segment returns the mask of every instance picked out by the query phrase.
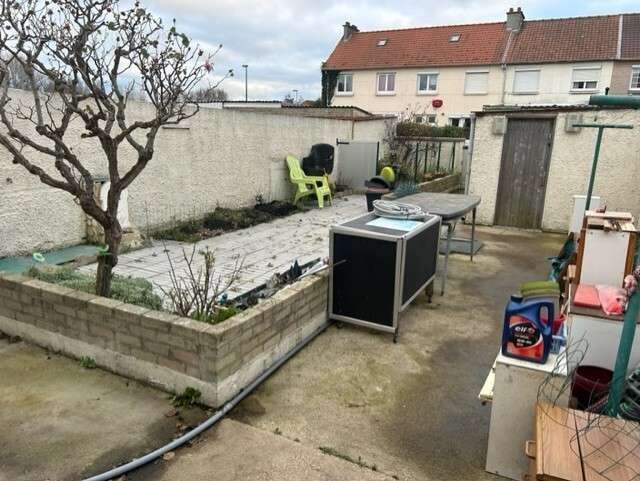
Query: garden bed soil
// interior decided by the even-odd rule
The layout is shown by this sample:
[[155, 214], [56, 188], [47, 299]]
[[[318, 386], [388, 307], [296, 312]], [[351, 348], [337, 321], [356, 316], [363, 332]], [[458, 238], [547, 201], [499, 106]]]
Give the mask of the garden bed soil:
[[291, 203], [278, 200], [266, 203], [259, 203], [252, 207], [236, 209], [219, 207], [199, 220], [192, 220], [181, 223], [173, 227], [158, 232], [152, 235], [155, 239], [174, 240], [184, 242], [194, 242], [216, 236], [226, 232], [234, 231], [267, 222], [299, 212], [299, 208]]

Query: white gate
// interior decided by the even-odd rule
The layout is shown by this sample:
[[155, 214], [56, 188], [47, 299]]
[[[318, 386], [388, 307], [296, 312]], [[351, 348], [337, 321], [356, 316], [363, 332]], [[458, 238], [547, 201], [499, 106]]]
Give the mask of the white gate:
[[336, 165], [334, 168], [334, 179], [337, 184], [347, 186], [353, 189], [364, 189], [364, 182], [372, 177], [376, 175], [376, 171], [379, 153], [379, 142], [374, 142], [343, 140], [337, 139], [337, 148]]

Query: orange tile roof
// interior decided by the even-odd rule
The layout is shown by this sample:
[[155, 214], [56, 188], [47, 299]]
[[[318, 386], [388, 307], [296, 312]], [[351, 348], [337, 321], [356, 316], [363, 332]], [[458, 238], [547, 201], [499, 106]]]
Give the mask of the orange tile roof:
[[[347, 42], [340, 40], [323, 66], [326, 70], [346, 70], [413, 67], [471, 65], [493, 65], [502, 63], [508, 37], [505, 22], [499, 22], [364, 32], [355, 32]], [[508, 63], [538, 63], [607, 60], [615, 60], [617, 55], [620, 15], [599, 16], [525, 21], [520, 32], [514, 35], [504, 60]], [[624, 14], [623, 29], [621, 58], [640, 58], [640, 14]], [[450, 37], [455, 34], [461, 34], [459, 42], [450, 42]], [[387, 39], [386, 46], [377, 47], [377, 41]]]
[[640, 14], [625, 14], [623, 20], [623, 30], [621, 46], [621, 58], [632, 60], [640, 59]]
[[[399, 67], [415, 67], [431, 65], [482, 65], [499, 63], [504, 42], [507, 37], [503, 23], [489, 23], [485, 24], [461, 25], [354, 33], [348, 41], [340, 41], [326, 62], [325, 69], [357, 69]], [[450, 42], [450, 37], [455, 34], [461, 34], [460, 42]], [[387, 38], [387, 44], [381, 47], [377, 47], [377, 41]]]
[[555, 19], [532, 21], [525, 21], [522, 30], [514, 38], [507, 59], [507, 63], [536, 63], [605, 60], [611, 60], [616, 58], [619, 23], [619, 15], [586, 17]]

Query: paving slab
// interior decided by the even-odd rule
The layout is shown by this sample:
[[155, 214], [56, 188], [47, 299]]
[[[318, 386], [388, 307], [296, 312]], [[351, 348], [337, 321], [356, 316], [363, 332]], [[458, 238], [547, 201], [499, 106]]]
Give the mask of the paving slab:
[[362, 467], [333, 455], [324, 454], [318, 449], [314, 449], [280, 435], [254, 428], [246, 424], [226, 419], [203, 435], [194, 446], [183, 449], [171, 460], [159, 460], [145, 469], [127, 475], [127, 481], [209, 481], [214, 480], [229, 481], [393, 481], [392, 477], [366, 467]]
[[0, 339], [0, 481], [75, 481], [104, 471], [141, 455], [170, 441], [176, 433], [177, 423], [196, 425], [208, 414], [200, 409], [183, 410], [179, 416], [165, 417], [172, 408], [167, 394], [152, 388], [98, 369], [84, 369], [76, 361], [21, 342], [10, 343], [7, 339]]
[[[238, 260], [242, 261], [239, 278], [229, 293], [231, 298], [248, 291], [262, 284], [274, 274], [286, 271], [296, 261], [303, 264], [318, 258], [326, 257], [329, 253], [329, 226], [366, 213], [366, 201], [364, 196], [355, 195], [335, 199], [332, 205], [328, 205], [321, 209], [313, 209], [242, 230], [227, 233], [196, 243], [196, 251], [208, 248], [214, 251], [216, 256], [216, 273], [227, 279], [237, 268]], [[194, 244], [172, 241], [153, 241], [151, 246], [121, 255], [114, 272], [121, 275], [144, 278], [153, 283], [158, 294], [162, 295], [162, 289], [167, 290], [171, 288], [169, 256], [180, 276], [185, 266], [183, 251], [190, 255]], [[81, 267], [81, 271], [93, 273], [97, 267], [94, 263]], [[202, 265], [201, 257], [196, 254], [193, 265], [197, 268]]]

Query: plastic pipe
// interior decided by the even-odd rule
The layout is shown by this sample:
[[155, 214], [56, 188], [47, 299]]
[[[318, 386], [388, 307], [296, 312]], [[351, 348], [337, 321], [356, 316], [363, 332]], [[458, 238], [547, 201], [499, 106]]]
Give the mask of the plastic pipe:
[[[609, 416], [616, 417], [619, 412], [621, 399], [625, 384], [630, 356], [635, 334], [637, 320], [640, 309], [640, 293], [637, 289], [632, 295], [629, 301], [627, 309], [624, 316], [623, 326], [620, 339], [609, 396], [606, 408], [606, 412]], [[637, 266], [640, 259], [640, 240], [636, 242], [636, 248], [633, 266]]]
[[272, 374], [289, 360], [320, 334], [328, 327], [329, 323], [326, 323], [313, 333], [304, 339], [291, 350], [276, 362], [241, 391], [228, 402], [224, 406], [208, 419], [195, 428], [179, 438], [139, 458], [135, 459], [128, 463], [98, 475], [86, 479], [83, 481], [108, 481], [118, 477], [153, 461], [169, 451], [173, 451], [214, 425], [234, 408], [239, 403]]
[[596, 144], [592, 163], [592, 167], [590, 176], [589, 181], [585, 207], [585, 211], [588, 211], [590, 208], [591, 200], [595, 178], [599, 156], [602, 140], [604, 128], [600, 127], [598, 130]]
[[640, 108], [640, 97], [631, 95], [590, 95], [589, 105], [606, 106], [616, 106], [632, 108]]

